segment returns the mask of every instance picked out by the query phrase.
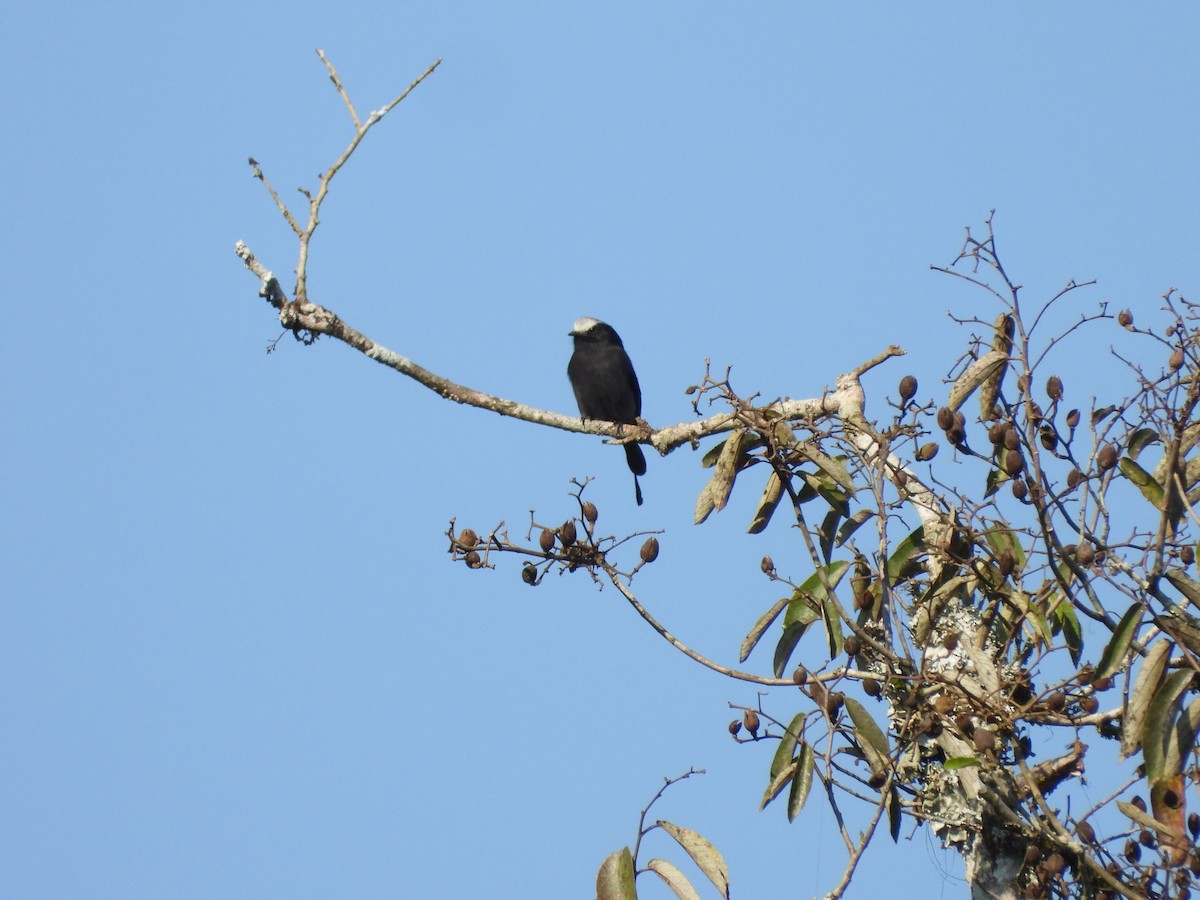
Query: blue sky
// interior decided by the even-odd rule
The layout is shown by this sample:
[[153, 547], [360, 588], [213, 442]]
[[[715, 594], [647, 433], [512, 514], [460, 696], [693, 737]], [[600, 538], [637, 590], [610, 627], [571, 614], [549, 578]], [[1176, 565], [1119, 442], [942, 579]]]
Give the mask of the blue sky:
[[[1080, 302], [1107, 300], [1150, 317], [1167, 287], [1197, 292], [1199, 14], [1194, 6], [779, 4], [204, 4], [183, 8], [121, 2], [17, 4], [3, 13], [4, 324], [0, 331], [0, 396], [3, 400], [0, 676], [0, 893], [7, 897], [586, 897], [604, 855], [632, 841], [639, 811], [665, 778], [695, 766], [709, 773], [671, 789], [654, 813], [707, 834], [727, 856], [738, 897], [817, 895], [838, 880], [844, 854], [819, 801], [790, 827], [779, 809], [756, 813], [772, 748], [732, 744], [727, 703], [754, 703], [754, 690], [698, 669], [652, 634], [611, 589], [597, 593], [579, 574], [525, 588], [513, 562], [484, 574], [449, 563], [444, 532], [451, 517], [478, 530], [566, 518], [570, 478], [591, 475], [603, 526], [617, 533], [662, 527], [662, 557], [638, 579], [639, 597], [684, 640], [726, 663], [775, 590], [756, 571], [761, 554], [803, 565], [792, 531], [746, 536], [750, 494], [700, 528], [689, 522], [705, 474], [689, 450], [651, 461], [637, 509], [621, 453], [595, 439], [540, 429], [448, 403], [332, 342], [263, 353], [279, 328], [232, 251], [239, 238], [281, 276], [296, 264], [292, 237], [244, 161], [252, 154], [286, 198], [315, 180], [350, 138], [349, 119], [313, 50], [326, 50], [362, 111], [381, 106], [437, 57], [443, 66], [374, 132], [336, 182], [311, 252], [310, 295], [383, 344], [462, 384], [552, 410], [572, 412], [566, 331], [580, 314], [614, 323], [637, 365], [652, 425], [691, 418], [684, 390], [712, 359], [743, 393], [808, 397], [892, 342], [911, 354], [870, 377], [874, 409], [907, 371], [932, 395], [967, 341], [945, 310], [993, 318], [985, 299], [927, 268], [953, 259], [964, 232], [994, 209], [1007, 265], [1034, 299], [1074, 278], [1100, 281]], [[898, 849], [879, 841], [850, 896], [962, 896], [960, 861], [907, 828]], [[645, 851], [683, 862], [661, 833]], [[787, 716], [791, 696], [766, 699]]]

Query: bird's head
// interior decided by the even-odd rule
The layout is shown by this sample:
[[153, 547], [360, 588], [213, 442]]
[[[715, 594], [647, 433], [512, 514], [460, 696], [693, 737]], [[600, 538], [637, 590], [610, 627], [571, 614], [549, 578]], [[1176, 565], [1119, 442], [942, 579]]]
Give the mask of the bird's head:
[[568, 336], [575, 337], [582, 336], [594, 330], [599, 326], [603, 326], [607, 327], [605, 323], [592, 317], [585, 316], [576, 319]]

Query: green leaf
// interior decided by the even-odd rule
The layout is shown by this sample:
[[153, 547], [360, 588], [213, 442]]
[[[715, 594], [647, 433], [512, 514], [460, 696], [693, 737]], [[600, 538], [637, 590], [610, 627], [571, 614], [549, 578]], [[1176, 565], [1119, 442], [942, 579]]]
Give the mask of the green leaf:
[[839, 522], [842, 517], [841, 512], [837, 509], [831, 509], [826, 515], [819, 529], [819, 542], [823, 560], [827, 565], [831, 558], [835, 536]]
[[897, 787], [893, 784], [890, 794], [888, 808], [889, 830], [894, 843], [898, 842], [902, 818], [902, 807], [899, 792]]
[[1122, 457], [1118, 464], [1121, 471], [1132, 483], [1136, 485], [1149, 502], [1159, 509], [1163, 507], [1164, 492], [1162, 486], [1155, 480], [1151, 474], [1142, 468], [1129, 457]]
[[1140, 428], [1135, 431], [1128, 441], [1127, 452], [1129, 456], [1132, 460], [1136, 460], [1144, 448], [1149, 445], [1160, 441], [1160, 437], [1157, 431], [1147, 428]]
[[1078, 666], [1082, 658], [1083, 650], [1083, 635], [1079, 620], [1073, 608], [1069, 603], [1055, 601], [1057, 594], [1049, 598], [1053, 604], [1053, 617], [1057, 626], [1061, 631], [1070, 654], [1073, 665]]
[[811, 745], [806, 741], [802, 741], [799, 746], [799, 752], [797, 758], [797, 768], [792, 780], [788, 803], [788, 818], [789, 822], [793, 821], [802, 809], [810, 793], [813, 777], [815, 754]]
[[1124, 713], [1121, 737], [1121, 758], [1128, 757], [1142, 745], [1145, 722], [1152, 702], [1159, 689], [1169, 657], [1172, 643], [1164, 637], [1154, 642], [1148, 647], [1134, 684]]
[[701, 900], [700, 896], [687, 878], [678, 868], [668, 861], [659, 859], [652, 859], [647, 864], [647, 869], [659, 875], [679, 900]]
[[729, 879], [727, 866], [722, 856], [710, 842], [695, 831], [675, 825], [664, 820], [658, 820], [657, 824], [669, 833], [683, 848], [697, 866], [713, 884], [725, 900], [729, 900]]
[[857, 511], [844, 522], [838, 531], [836, 539], [836, 546], [840, 547], [866, 522], [875, 516], [875, 512], [870, 509], [864, 508]]
[[1181, 773], [1184, 759], [1195, 747], [1195, 740], [1200, 727], [1200, 698], [1196, 698], [1183, 711], [1176, 721], [1173, 729], [1167, 736], [1164, 760], [1164, 772], [1169, 778], [1171, 773]]
[[776, 678], [782, 678], [793, 652], [809, 623], [797, 621], [787, 625], [775, 649], [773, 670]]
[[787, 767], [793, 760], [795, 749], [800, 739], [806, 718], [806, 713], [802, 712], [796, 714], [781, 738], [771, 764], [770, 770], [771, 778], [775, 777]]
[[889, 756], [890, 750], [886, 736], [875, 721], [859, 701], [851, 697], [846, 697], [844, 701], [847, 710], [858, 732], [885, 758]]
[[1124, 665], [1125, 659], [1144, 614], [1144, 606], [1139, 602], [1135, 602], [1122, 617], [1102, 655], [1095, 673], [1096, 678], [1110, 676], [1116, 672]]
[[636, 900], [636, 892], [634, 884], [635, 876], [631, 852], [627, 846], [620, 851], [614, 852], [603, 863], [598, 873], [596, 882], [597, 900]]
[[830, 656], [836, 659], [842, 652], [844, 641], [844, 634], [840, 614], [840, 606], [832, 599], [827, 597], [822, 600], [822, 612], [827, 634]]
[[1187, 576], [1185, 572], [1179, 569], [1168, 569], [1164, 574], [1168, 581], [1178, 590], [1193, 604], [1200, 607], [1200, 583]]
[[889, 583], [894, 587], [904, 580], [921, 571], [920, 566], [914, 565], [915, 559], [925, 552], [924, 535], [924, 528], [920, 526], [897, 544], [887, 563], [887, 575]]
[[983, 532], [982, 536], [993, 554], [998, 559], [1006, 551], [1012, 554], [1015, 564], [1015, 569], [1020, 570], [1026, 566], [1026, 555], [1023, 547], [1016, 533], [1011, 529], [997, 525]]
[[970, 767], [977, 767], [981, 766], [981, 761], [975, 757], [953, 757], [946, 760], [943, 765], [943, 768], [948, 771], [952, 771], [963, 768]]
[[795, 448], [798, 452], [814, 464], [835, 484], [841, 487], [849, 494], [854, 494], [857, 490], [853, 480], [845, 465], [845, 457], [832, 458], [822, 453], [813, 445], [801, 442], [797, 444]]
[[798, 766], [797, 761], [790, 758], [783, 768], [778, 772], [773, 773], [765, 790], [759, 808], [760, 813], [771, 802], [775, 799], [782, 790], [793, 778]]
[[1152, 787], [1179, 773], [1166, 768], [1167, 756], [1167, 742], [1171, 740], [1170, 731], [1174, 725], [1175, 713], [1184, 692], [1188, 687], [1194, 675], [1190, 669], [1181, 669], [1172, 672], [1166, 676], [1151, 702], [1143, 731], [1143, 755], [1145, 763], [1147, 780]]
[[739, 659], [739, 663], [744, 663], [765, 632], [790, 602], [790, 598], [785, 598], [778, 601], [758, 619], [741, 644]]
[[749, 534], [759, 534], [765, 529], [774, 513], [783, 494], [783, 483], [777, 472], [771, 471], [748, 530]]

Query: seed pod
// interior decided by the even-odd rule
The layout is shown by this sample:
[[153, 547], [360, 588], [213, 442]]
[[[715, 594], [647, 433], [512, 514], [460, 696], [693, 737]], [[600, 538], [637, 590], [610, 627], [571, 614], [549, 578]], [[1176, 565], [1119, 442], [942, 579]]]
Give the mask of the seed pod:
[[835, 717], [841, 709], [844, 703], [844, 694], [840, 692], [832, 692], [827, 695], [826, 704], [826, 710], [830, 717]]
[[903, 377], [900, 382], [898, 390], [902, 401], [905, 402], [910, 401], [917, 391], [918, 383], [916, 378], [911, 374]]
[[582, 513], [584, 518], [590, 525], [594, 525], [598, 517], [598, 511], [595, 505], [591, 501], [586, 501], [581, 505]]
[[807, 682], [808, 676], [807, 669], [802, 665], [796, 667], [792, 674], [792, 678], [795, 684], [802, 685]]
[[1068, 489], [1073, 490], [1078, 484], [1083, 477], [1081, 471], [1077, 468], [1073, 468], [1068, 472], [1067, 481]]
[[733, 719], [728, 726], [728, 730], [731, 735], [736, 737], [739, 732], [740, 732], [742, 723], [737, 719]]
[[1128, 861], [1135, 864], [1140, 860], [1141, 854], [1141, 848], [1134, 840], [1130, 839], [1125, 843], [1124, 854]]
[[1054, 712], [1059, 712], [1065, 707], [1067, 698], [1065, 692], [1059, 691], [1048, 696], [1045, 701], [1045, 705], [1048, 710]]
[[555, 535], [553, 531], [544, 527], [539, 537], [539, 544], [543, 552], [548, 553], [552, 550], [554, 545]]
[[995, 746], [995, 736], [992, 731], [986, 728], [976, 728], [972, 737], [976, 749], [981, 752], [989, 752], [993, 750]]
[[645, 541], [640, 550], [640, 558], [645, 563], [651, 563], [657, 559], [659, 552], [659, 542], [653, 535]]
[[1095, 558], [1096, 553], [1094, 547], [1088, 542], [1085, 541], [1078, 546], [1075, 554], [1075, 558], [1080, 565], [1085, 566], [1091, 565]]
[[1064, 870], [1066, 865], [1065, 860], [1061, 853], [1055, 851], [1048, 855], [1043, 864], [1044, 871], [1051, 876], [1059, 876]]
[[946, 438], [951, 445], [957, 447], [963, 445], [966, 439], [965, 430], [956, 425], [945, 433]]
[[1007, 424], [1000, 422], [996, 422], [989, 427], [988, 436], [990, 442], [994, 445], [999, 445], [1003, 442], [1005, 433], [1007, 429]]
[[922, 462], [931, 460], [938, 453], [938, 445], [932, 441], [919, 448], [915, 455], [916, 460]]
[[1095, 839], [1095, 832], [1093, 826], [1087, 820], [1078, 823], [1076, 827], [1076, 835], [1080, 841], [1086, 844], [1092, 843]]
[[945, 635], [942, 640], [943, 647], [948, 651], [952, 652], [957, 648], [959, 641], [959, 634], [955, 632], [950, 632]]
[[1016, 428], [1010, 422], [1006, 427], [1003, 439], [1003, 444], [1006, 449], [1011, 450], [1017, 450], [1020, 445], [1020, 437]]
[[997, 562], [999, 572], [1002, 578], [1006, 578], [1011, 574], [1015, 566], [1015, 558], [1013, 554], [1010, 550], [1004, 550], [1000, 555]]
[[865, 590], [855, 595], [854, 605], [856, 610], [861, 611], [865, 611], [869, 609], [873, 606], [873, 597], [869, 591]]
[[1184, 359], [1184, 354], [1182, 348], [1176, 348], [1170, 356], [1168, 363], [1169, 368], [1173, 371], [1177, 371], [1182, 366]]
[[908, 480], [908, 475], [903, 469], [897, 469], [894, 474], [894, 482], [898, 488], [904, 488]]
[[771, 574], [776, 570], [772, 559], [769, 555], [765, 555], [760, 562], [760, 569], [765, 574]]
[[1133, 321], [1133, 316], [1130, 310], [1126, 309], [1118, 312], [1117, 320], [1120, 325], [1128, 330], [1132, 330]]
[[1195, 556], [1194, 547], [1190, 544], [1185, 544], [1180, 549], [1180, 558], [1184, 565], [1190, 565], [1194, 562]]
[[1060, 400], [1063, 395], [1063, 384], [1058, 375], [1053, 375], [1048, 378], [1046, 389], [1047, 396], [1054, 401]]
[[575, 544], [577, 537], [577, 533], [575, 524], [573, 520], [567, 520], [558, 530], [558, 536], [560, 541], [564, 548], [570, 547]]
[[948, 407], [944, 406], [938, 409], [936, 416], [936, 420], [939, 428], [946, 431], [954, 427], [955, 421], [953, 411]]
[[1188, 815], [1187, 823], [1188, 829], [1194, 841], [1200, 838], [1200, 814], [1193, 812]]
[[1033, 401], [1030, 401], [1028, 409], [1028, 418], [1036, 424], [1040, 423], [1044, 416], [1042, 409], [1039, 404]]
[[752, 736], [756, 736], [760, 725], [759, 717], [754, 710], [749, 709], [744, 712], [743, 719], [743, 723]]
[[1101, 472], [1105, 472], [1116, 466], [1118, 459], [1118, 451], [1115, 444], [1110, 443], [1101, 448], [1097, 456], [1097, 464]]
[[529, 585], [535, 585], [537, 578], [537, 569], [532, 564], [526, 563], [523, 567], [521, 573], [522, 580]]
[[457, 541], [460, 547], [467, 550], [473, 549], [478, 543], [478, 536], [472, 529], [467, 528], [459, 533]]
[[1043, 426], [1039, 432], [1040, 442], [1045, 449], [1052, 452], [1056, 450], [1058, 441], [1057, 436], [1051, 427], [1047, 426]]
[[975, 729], [974, 722], [968, 714], [964, 713], [956, 717], [955, 724], [959, 731], [964, 735], [970, 737]]
[[1080, 709], [1084, 714], [1089, 715], [1096, 713], [1099, 707], [1099, 700], [1094, 696], [1088, 696], [1083, 698], [1079, 701]]
[[855, 635], [851, 634], [844, 639], [843, 648], [848, 656], [853, 657], [858, 655], [861, 650], [861, 640]]
[[1020, 473], [1024, 467], [1024, 461], [1022, 456], [1019, 451], [1009, 449], [1005, 452], [1002, 466], [1005, 472], [1010, 476], [1014, 476]]
[[1148, 829], [1144, 828], [1140, 830], [1138, 838], [1140, 844], [1145, 847], [1149, 848], [1153, 848], [1155, 844], [1155, 839]]
[[1028, 493], [1028, 489], [1024, 481], [1018, 478], [1013, 481], [1011, 490], [1014, 497], [1018, 500], [1024, 500]]
[[864, 679], [862, 685], [864, 692], [871, 697], [879, 697], [882, 692], [882, 686], [879, 680], [872, 679]]
[[1080, 419], [1080, 413], [1078, 409], [1071, 409], [1066, 416], [1066, 421], [1069, 428], [1073, 429], [1077, 427]]
[[470, 568], [478, 568], [482, 566], [481, 558], [478, 552], [473, 549], [466, 554], [464, 558], [466, 565]]

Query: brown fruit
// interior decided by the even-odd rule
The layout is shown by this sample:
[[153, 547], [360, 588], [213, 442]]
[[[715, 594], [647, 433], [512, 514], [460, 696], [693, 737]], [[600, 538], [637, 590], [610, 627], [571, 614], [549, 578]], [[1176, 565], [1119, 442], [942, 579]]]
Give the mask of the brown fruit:
[[986, 728], [976, 728], [972, 737], [976, 749], [982, 752], [989, 752], [994, 750], [996, 741], [994, 733]]
[[1066, 865], [1064, 857], [1056, 851], [1048, 855], [1043, 864], [1046, 873], [1052, 876], [1059, 876], [1064, 870]]
[[943, 406], [937, 411], [936, 420], [939, 428], [946, 431], [954, 427], [955, 423], [954, 412], [947, 407]]
[[589, 501], [585, 501], [581, 506], [583, 517], [589, 524], [594, 525], [598, 517], [598, 511], [595, 505]]
[[831, 717], [835, 717], [841, 709], [844, 703], [844, 695], [840, 692], [833, 692], [828, 694], [826, 702], [826, 711]]
[[478, 568], [482, 566], [481, 558], [478, 552], [473, 549], [466, 554], [464, 558], [466, 565], [470, 568]]
[[1065, 707], [1067, 698], [1064, 692], [1059, 691], [1049, 695], [1045, 701], [1045, 705], [1048, 710], [1054, 712], [1059, 712]]
[[478, 536], [472, 529], [468, 528], [460, 532], [458, 539], [459, 546], [467, 550], [473, 549], [478, 543]]
[[1058, 439], [1053, 429], [1048, 426], [1043, 426], [1039, 432], [1040, 441], [1043, 447], [1049, 451], [1054, 452], [1057, 447]]
[[1126, 309], [1119, 312], [1117, 318], [1119, 324], [1127, 329], [1131, 329], [1133, 324], [1133, 316], [1130, 310]]
[[564, 547], [569, 547], [575, 544], [577, 537], [577, 533], [575, 524], [573, 520], [569, 520], [562, 525], [558, 530], [559, 540]]
[[1124, 853], [1125, 857], [1132, 863], [1136, 863], [1140, 860], [1141, 854], [1141, 848], [1134, 840], [1130, 839], [1125, 843]]
[[1099, 700], [1094, 696], [1088, 696], [1083, 698], [1079, 702], [1080, 708], [1083, 713], [1089, 715], [1096, 713], [1099, 707]]
[[740, 720], [734, 719], [729, 723], [728, 728], [729, 733], [735, 737], [740, 732], [742, 724]]
[[861, 651], [861, 642], [856, 635], [851, 634], [844, 639], [843, 647], [847, 655], [851, 657], [857, 656]]
[[1066, 416], [1066, 422], [1069, 428], [1073, 429], [1077, 427], [1080, 419], [1080, 413], [1078, 409], [1071, 409]]
[[882, 691], [882, 686], [879, 680], [871, 679], [864, 679], [862, 685], [864, 692], [871, 697], [877, 697], [881, 695]]
[[1184, 354], [1182, 348], [1176, 348], [1170, 356], [1168, 363], [1169, 368], [1173, 371], [1177, 371], [1182, 366], [1184, 359]]
[[765, 574], [771, 574], [776, 570], [772, 559], [769, 555], [765, 555], [760, 562], [760, 569]]
[[1015, 558], [1013, 554], [1010, 550], [1004, 550], [1000, 555], [998, 562], [998, 568], [1002, 577], [1007, 578], [1011, 573], [1015, 566]]
[[1095, 558], [1096, 554], [1094, 547], [1089, 543], [1085, 541], [1076, 548], [1075, 558], [1080, 565], [1087, 566], [1091, 565]]
[[1148, 829], [1144, 828], [1140, 830], [1138, 838], [1140, 844], [1145, 847], [1149, 848], [1153, 848], [1155, 844], [1155, 839]]
[[949, 443], [954, 446], [961, 446], [965, 441], [965, 431], [957, 425], [946, 431], [946, 437]]
[[554, 545], [555, 535], [553, 531], [544, 527], [539, 537], [539, 544], [543, 552], [549, 553], [553, 549]]
[[1023, 394], [1027, 392], [1030, 381], [1028, 373], [1022, 373], [1017, 380], [1017, 387], [1019, 392]]
[[792, 675], [793, 682], [798, 685], [802, 685], [807, 682], [808, 676], [808, 672], [804, 666], [797, 666]]
[[1079, 823], [1076, 828], [1076, 834], [1079, 840], [1086, 844], [1092, 843], [1095, 839], [1095, 832], [1093, 826], [1085, 820]]
[[1007, 425], [998, 421], [989, 427], [988, 436], [990, 442], [994, 445], [1000, 445], [1004, 440], [1004, 436], [1007, 430]]
[[1063, 384], [1058, 375], [1053, 375], [1048, 378], [1046, 389], [1047, 396], [1052, 400], [1057, 401], [1063, 396]]
[[906, 402], [912, 398], [917, 391], [918, 385], [917, 379], [910, 374], [903, 377], [900, 382], [898, 390], [902, 401]]
[[640, 550], [640, 558], [645, 563], [650, 563], [656, 560], [659, 554], [659, 542], [653, 535], [645, 541]]
[[1014, 497], [1018, 500], [1024, 500], [1028, 492], [1028, 488], [1024, 481], [1018, 478], [1013, 481], [1011, 490]]
[[1110, 443], [1101, 448], [1097, 456], [1097, 464], [1101, 472], [1105, 472], [1116, 466], [1118, 459], [1118, 450], [1115, 444]]
[[535, 585], [537, 578], [537, 568], [530, 564], [526, 564], [522, 569], [521, 574], [522, 580], [529, 585]]
[[743, 719], [743, 723], [752, 736], [756, 736], [760, 726], [760, 720], [758, 715], [753, 709], [744, 711]]
[[1190, 544], [1185, 544], [1180, 549], [1180, 558], [1184, 565], [1190, 565], [1194, 562], [1195, 556], [1194, 547]]
[[943, 638], [942, 643], [944, 648], [948, 651], [952, 652], [957, 648], [959, 641], [959, 634], [955, 632], [949, 632]]
[[1200, 814], [1193, 812], [1189, 814], [1187, 821], [1188, 830], [1192, 836], [1193, 840], [1200, 838]]
[[1078, 468], [1073, 468], [1068, 472], [1067, 481], [1068, 489], [1073, 490], [1082, 478], [1082, 474]]
[[1014, 451], [1018, 449], [1020, 445], [1020, 437], [1018, 431], [1012, 424], [1008, 424], [1005, 429], [1003, 440], [1003, 444], [1006, 449]]
[[1016, 450], [1009, 449], [1005, 452], [1003, 460], [1003, 468], [1006, 473], [1011, 476], [1016, 475], [1022, 471], [1024, 467], [1024, 461], [1022, 455]]
[[916, 459], [922, 462], [931, 460], [938, 453], [938, 445], [932, 441], [919, 448], [915, 455]]

